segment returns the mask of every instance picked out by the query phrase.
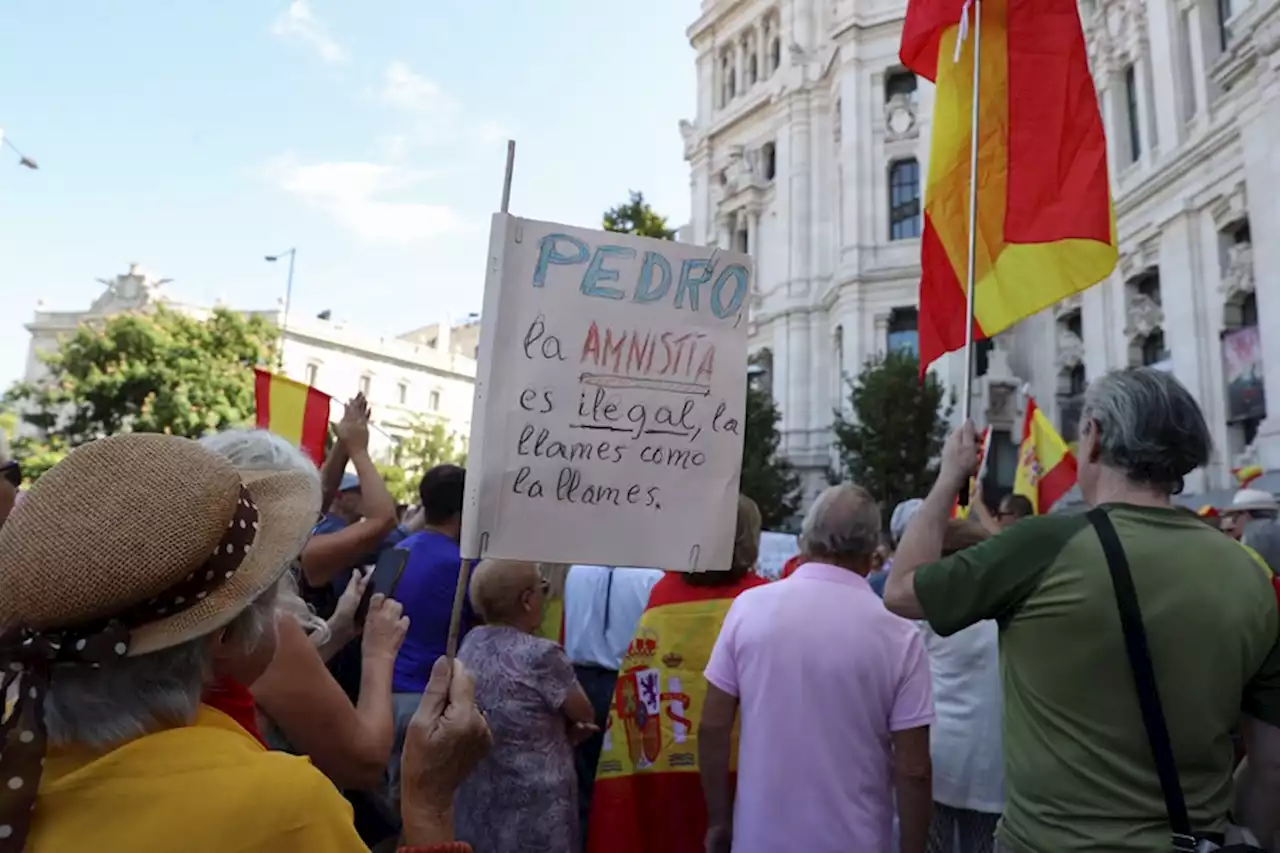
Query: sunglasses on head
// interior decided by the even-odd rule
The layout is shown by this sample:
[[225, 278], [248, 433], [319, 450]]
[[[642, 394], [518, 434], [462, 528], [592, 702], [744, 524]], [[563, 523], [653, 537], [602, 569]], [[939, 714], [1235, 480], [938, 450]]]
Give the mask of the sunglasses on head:
[[16, 461], [8, 461], [10, 462], [0, 463], [0, 478], [2, 478], [16, 488], [20, 486], [23, 480], [20, 464]]

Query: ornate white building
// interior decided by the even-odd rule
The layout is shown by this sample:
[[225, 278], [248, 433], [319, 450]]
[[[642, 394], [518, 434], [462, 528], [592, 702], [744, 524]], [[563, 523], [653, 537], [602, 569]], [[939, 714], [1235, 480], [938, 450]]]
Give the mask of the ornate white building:
[[[440, 324], [428, 325], [392, 339], [365, 334], [328, 319], [301, 317], [291, 312], [283, 337], [283, 374], [316, 387], [334, 397], [333, 418], [341, 417], [341, 402], [362, 390], [371, 403], [376, 429], [371, 431], [371, 451], [376, 455], [386, 454], [415, 422], [438, 420], [465, 442], [469, 434], [479, 332], [478, 320], [455, 326]], [[106, 288], [87, 311], [48, 311], [39, 305], [32, 320], [26, 327], [30, 334], [24, 381], [39, 381], [48, 372], [40, 355], [57, 349], [57, 341], [82, 325], [120, 312], [139, 310], [162, 301], [169, 307], [198, 317], [209, 315], [210, 309], [173, 300], [167, 291], [168, 279], [155, 279], [134, 263], [127, 273], [99, 281]], [[282, 306], [271, 310], [244, 312], [264, 317], [279, 327], [284, 319]]]
[[[1219, 449], [1211, 465], [1188, 480], [1191, 492], [1226, 487], [1232, 466], [1255, 455], [1267, 468], [1280, 468], [1280, 0], [1080, 0], [1080, 12], [1107, 134], [1122, 260], [1108, 281], [1019, 325], [978, 351], [974, 419], [991, 423], [995, 434], [992, 477], [1011, 484], [1018, 436], [1017, 390], [1024, 382], [1069, 440], [1073, 439], [1083, 390], [1088, 380], [1114, 367], [1149, 364], [1171, 369], [1202, 403]], [[687, 31], [697, 55], [697, 117], [680, 125], [691, 170], [692, 219], [680, 239], [750, 251], [757, 265], [750, 348], [781, 409], [785, 451], [805, 473], [806, 498], [822, 487], [834, 457], [831, 447], [833, 411], [848, 406], [845, 379], [885, 348], [915, 347], [923, 180], [927, 167], [933, 86], [902, 68], [897, 55], [906, 2], [898, 0], [702, 0], [702, 14]], [[936, 370], [953, 389], [962, 384], [963, 358], [954, 354], [939, 362]]]

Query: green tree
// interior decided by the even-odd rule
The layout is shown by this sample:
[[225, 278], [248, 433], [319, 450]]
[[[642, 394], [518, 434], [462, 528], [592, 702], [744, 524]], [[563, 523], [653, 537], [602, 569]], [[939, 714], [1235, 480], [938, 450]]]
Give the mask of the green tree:
[[898, 351], [879, 356], [868, 361], [858, 378], [849, 382], [853, 417], [849, 420], [837, 411], [834, 427], [840, 456], [849, 480], [867, 489], [881, 504], [887, 524], [888, 514], [900, 501], [925, 495], [936, 477], [938, 460], [947, 431], [950, 404], [943, 410], [944, 388], [933, 374], [926, 374], [922, 382], [919, 376], [919, 361], [913, 353]]
[[419, 485], [425, 472], [436, 465], [448, 463], [466, 465], [465, 441], [446, 429], [443, 423], [419, 418], [410, 425], [408, 432], [393, 449], [389, 461], [378, 466], [390, 493], [398, 503], [413, 504], [417, 502]]
[[788, 461], [777, 453], [781, 437], [777, 427], [780, 412], [768, 393], [755, 387], [748, 387], [746, 401], [743, 460], [740, 491], [755, 501], [762, 512], [764, 530], [781, 530], [797, 510], [799, 499], [799, 478]]
[[603, 216], [603, 228], [608, 231], [666, 240], [673, 240], [677, 231], [667, 228], [667, 218], [657, 214], [645, 200], [642, 192], [630, 191], [630, 201], [606, 211]]
[[14, 450], [33, 480], [71, 449], [93, 439], [123, 432], [157, 432], [195, 438], [213, 430], [250, 423], [254, 415], [254, 365], [270, 364], [278, 331], [264, 319], [217, 308], [207, 319], [198, 319], [161, 306], [152, 311], [115, 315], [100, 323], [83, 325], [44, 359], [50, 376], [36, 383], [17, 383], [5, 397], [42, 436], [18, 438]]

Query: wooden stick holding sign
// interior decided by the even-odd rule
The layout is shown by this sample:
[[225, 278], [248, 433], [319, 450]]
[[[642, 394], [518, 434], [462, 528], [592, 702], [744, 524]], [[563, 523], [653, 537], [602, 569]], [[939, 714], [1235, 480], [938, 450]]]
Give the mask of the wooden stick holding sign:
[[[462, 557], [452, 610], [451, 619], [446, 646], [446, 657], [451, 660], [455, 657], [459, 641], [462, 615], [468, 592], [472, 560], [464, 553]], [[504, 215], [509, 212], [510, 197], [512, 185], [516, 142], [510, 139], [507, 144], [507, 152], [501, 204], [501, 211]]]

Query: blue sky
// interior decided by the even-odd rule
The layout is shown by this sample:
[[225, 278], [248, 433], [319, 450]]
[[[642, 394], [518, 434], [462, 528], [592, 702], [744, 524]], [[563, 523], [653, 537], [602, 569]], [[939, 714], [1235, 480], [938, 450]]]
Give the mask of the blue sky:
[[638, 189], [677, 226], [689, 215], [688, 175], [676, 122], [694, 114], [694, 58], [683, 32], [698, 14], [698, 0], [649, 0], [642, 4], [592, 0], [293, 0], [78, 0], [74, 3], [21, 0], [0, 7], [0, 129], [41, 168], [22, 170], [9, 149], [0, 158], [0, 389], [22, 375], [29, 321], [39, 298], [49, 310], [83, 310], [102, 290], [96, 279], [115, 276], [135, 261], [162, 278], [185, 301], [270, 309], [284, 292], [285, 269], [265, 263], [262, 255], [298, 247], [293, 309], [309, 315], [323, 310], [373, 332], [393, 333], [480, 309], [489, 214], [499, 205], [506, 138], [518, 140], [512, 211], [525, 216], [595, 227], [602, 211]]

